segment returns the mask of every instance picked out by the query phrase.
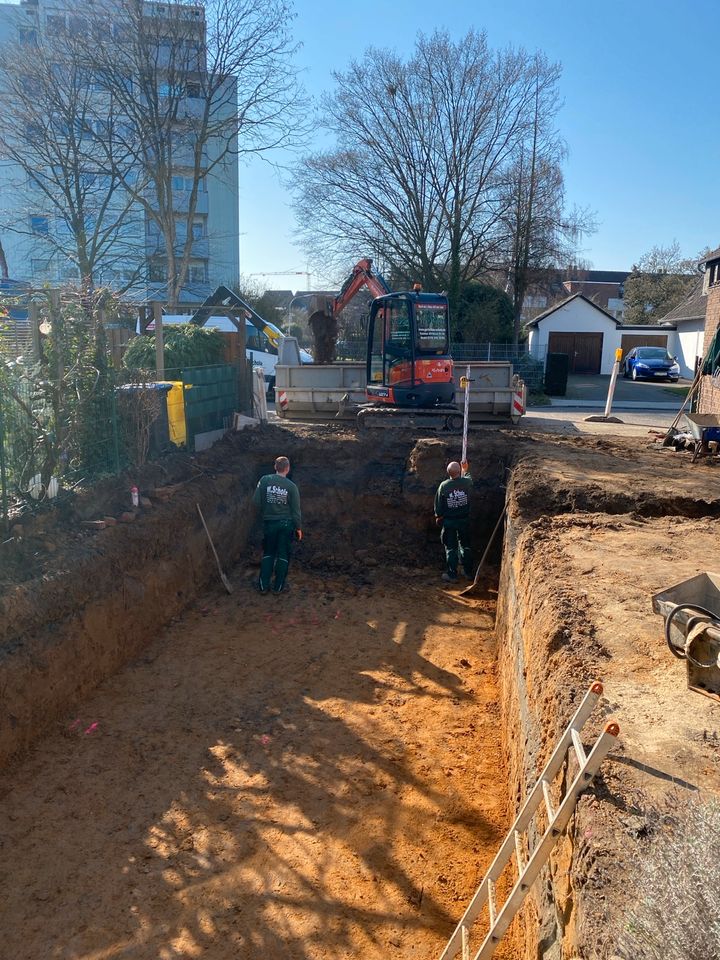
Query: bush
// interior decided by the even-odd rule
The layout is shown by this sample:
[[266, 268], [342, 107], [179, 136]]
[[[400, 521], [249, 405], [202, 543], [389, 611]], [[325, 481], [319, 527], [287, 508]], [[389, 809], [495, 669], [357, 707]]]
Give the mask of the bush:
[[[164, 362], [166, 370], [178, 370], [184, 368], [210, 365], [223, 362], [224, 344], [222, 335], [218, 330], [202, 328], [191, 324], [164, 326]], [[123, 358], [123, 365], [131, 371], [154, 370], [156, 366], [155, 341], [153, 336], [138, 336], [129, 343]]]
[[470, 281], [462, 286], [455, 310], [455, 316], [451, 317], [452, 339], [458, 342], [475, 343], [488, 341], [493, 342], [512, 340], [514, 319], [512, 302], [506, 293], [494, 287], [475, 281]]

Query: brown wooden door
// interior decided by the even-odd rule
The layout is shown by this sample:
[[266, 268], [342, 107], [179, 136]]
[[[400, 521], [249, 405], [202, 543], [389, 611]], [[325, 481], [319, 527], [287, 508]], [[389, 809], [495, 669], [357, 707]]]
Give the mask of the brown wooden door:
[[603, 333], [575, 334], [575, 363], [573, 372], [579, 374], [599, 374], [601, 369], [601, 361], [603, 337]]
[[603, 338], [603, 333], [578, 333], [552, 332], [549, 336], [548, 352], [563, 353], [569, 355], [569, 372], [576, 374], [600, 374]]
[[668, 335], [644, 335], [640, 336], [636, 335], [623, 335], [621, 338], [621, 346], [624, 358], [631, 349], [636, 346], [660, 346], [667, 349]]

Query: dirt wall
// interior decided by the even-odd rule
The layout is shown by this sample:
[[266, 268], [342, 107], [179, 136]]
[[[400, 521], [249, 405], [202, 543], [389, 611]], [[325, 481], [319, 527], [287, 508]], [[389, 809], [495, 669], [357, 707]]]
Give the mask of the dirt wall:
[[703, 471], [685, 472], [681, 464], [655, 454], [643, 470], [628, 451], [545, 451], [517, 462], [508, 492], [508, 511], [499, 594], [497, 626], [501, 714], [505, 731], [511, 802], [520, 807], [593, 679], [602, 680], [606, 693], [582, 737], [589, 747], [610, 717], [620, 722], [620, 738], [591, 787], [582, 795], [568, 828], [528, 898], [522, 915], [526, 960], [603, 960], [614, 955], [619, 929], [643, 896], [632, 868], [642, 860], [655, 813], [675, 792], [687, 798], [720, 788], [717, 753], [711, 745], [716, 703], [687, 691], [684, 670], [665, 648], [660, 620], [651, 612], [651, 594], [713, 565], [718, 524], [718, 501]]
[[[260, 532], [250, 500], [257, 477], [272, 470], [273, 458], [280, 452], [289, 455], [301, 491], [306, 537], [297, 549], [297, 559], [319, 576], [335, 572], [351, 573], [360, 584], [368, 582], [379, 565], [396, 569], [400, 580], [417, 559], [441, 558], [438, 534], [432, 519], [432, 495], [453, 452], [449, 444], [435, 440], [417, 445], [410, 434], [359, 438], [352, 432], [316, 427], [307, 433], [274, 428], [245, 435], [233, 435], [207, 453], [179, 464], [170, 479], [183, 485], [169, 498], [151, 498], [152, 508], [142, 510], [134, 522], [91, 532], [81, 526], [83, 520], [116, 510], [129, 482], [94, 491], [57, 514], [56, 527], [34, 538], [29, 525], [17, 546], [27, 554], [25, 566], [36, 573], [6, 584], [0, 594], [0, 764], [28, 749], [36, 737], [124, 663], [133, 658], [204, 589], [217, 582], [216, 568], [195, 508], [199, 502], [227, 571], [240, 558], [259, 554]], [[475, 523], [480, 543], [500, 508], [508, 452], [502, 438], [490, 437], [476, 470], [478, 492]], [[140, 484], [142, 493], [150, 493], [161, 481], [152, 468]], [[51, 543], [52, 553], [40, 551]]]

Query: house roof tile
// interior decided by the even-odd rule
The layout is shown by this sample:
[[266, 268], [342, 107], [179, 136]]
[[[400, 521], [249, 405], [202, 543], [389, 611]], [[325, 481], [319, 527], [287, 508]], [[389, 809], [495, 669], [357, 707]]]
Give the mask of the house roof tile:
[[706, 313], [707, 301], [707, 297], [703, 292], [703, 279], [700, 277], [690, 293], [683, 301], [658, 320], [658, 324], [671, 323], [679, 320], [700, 319], [704, 319]]

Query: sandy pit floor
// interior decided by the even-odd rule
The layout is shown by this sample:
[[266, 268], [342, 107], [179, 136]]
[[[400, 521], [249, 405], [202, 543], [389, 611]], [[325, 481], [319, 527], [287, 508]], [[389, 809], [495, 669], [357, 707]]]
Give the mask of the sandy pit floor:
[[[436, 958], [508, 827], [497, 702], [493, 629], [495, 598], [464, 601], [441, 589], [429, 571], [402, 583], [381, 571], [370, 588], [315, 578], [295, 568], [291, 595], [259, 597], [238, 568], [234, 596], [211, 592], [157, 638], [136, 661], [103, 684], [14, 768], [5, 771], [0, 796], [1, 955], [16, 960], [168, 960], [172, 958]], [[496, 956], [508, 960], [516, 955], [512, 936]]]

